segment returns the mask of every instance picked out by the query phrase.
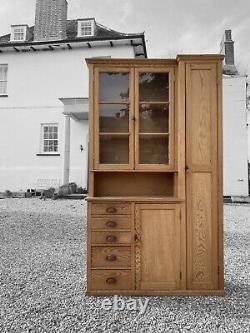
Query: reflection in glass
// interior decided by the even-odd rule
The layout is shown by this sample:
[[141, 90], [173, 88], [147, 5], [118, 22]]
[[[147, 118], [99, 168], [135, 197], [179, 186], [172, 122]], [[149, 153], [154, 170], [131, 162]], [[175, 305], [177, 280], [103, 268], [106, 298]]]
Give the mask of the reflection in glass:
[[169, 140], [168, 136], [164, 137], [149, 137], [141, 136], [139, 140], [139, 163], [142, 164], [168, 164], [169, 162]]
[[129, 98], [129, 73], [105, 72], [107, 73], [100, 73], [99, 76], [99, 100], [100, 102], [117, 101], [127, 101]]
[[169, 74], [167, 73], [152, 73], [148, 72], [146, 73], [140, 73], [139, 76], [139, 95], [140, 101], [169, 101]]
[[139, 131], [142, 133], [168, 133], [169, 129], [169, 107], [168, 105], [158, 104], [140, 104], [139, 111]]
[[113, 136], [103, 135], [105, 136], [100, 136], [100, 157], [99, 159], [101, 164], [128, 164], [129, 162], [129, 136], [117, 136], [111, 137]]
[[123, 104], [100, 104], [99, 106], [100, 122], [100, 132], [105, 132], [124, 133], [129, 132], [129, 105]]

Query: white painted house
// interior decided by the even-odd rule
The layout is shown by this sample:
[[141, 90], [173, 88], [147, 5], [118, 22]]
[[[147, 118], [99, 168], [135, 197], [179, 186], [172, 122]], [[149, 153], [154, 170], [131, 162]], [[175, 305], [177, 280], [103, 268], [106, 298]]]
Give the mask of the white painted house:
[[43, 183], [49, 185], [55, 185], [74, 182], [83, 187], [87, 186], [88, 121], [88, 71], [84, 58], [99, 57], [126, 58], [147, 57], [144, 33], [130, 34], [120, 33], [105, 27], [96, 22], [94, 18], [67, 20], [67, 0], [37, 0], [35, 26], [31, 27], [21, 24], [12, 26], [10, 34], [0, 37], [0, 191], [11, 190], [25, 190], [29, 188], [35, 188]]
[[[56, 186], [70, 182], [76, 182], [78, 186], [87, 187], [88, 122], [88, 71], [84, 58], [99, 57], [130, 58], [139, 57], [147, 57], [144, 33], [128, 34], [116, 32], [97, 23], [94, 18], [67, 20], [67, 0], [37, 0], [35, 26], [31, 28], [24, 24], [12, 25], [10, 31], [11, 33], [0, 37], [0, 191], [34, 189], [40, 186]], [[234, 43], [231, 37], [231, 30], [226, 30], [221, 49], [225, 56], [225, 62], [223, 80], [224, 100], [224, 196], [248, 196], [248, 148], [250, 144], [250, 133], [248, 146], [247, 135], [246, 86], [246, 77], [239, 75], [234, 64]]]
[[226, 30], [221, 46], [221, 53], [225, 53], [225, 60], [223, 72], [223, 132], [224, 178], [224, 196], [234, 197], [235, 196], [249, 196], [248, 181], [248, 151], [250, 144], [248, 147], [248, 135], [246, 97], [247, 77], [239, 74], [235, 66], [234, 59], [234, 42], [231, 35], [231, 30]]

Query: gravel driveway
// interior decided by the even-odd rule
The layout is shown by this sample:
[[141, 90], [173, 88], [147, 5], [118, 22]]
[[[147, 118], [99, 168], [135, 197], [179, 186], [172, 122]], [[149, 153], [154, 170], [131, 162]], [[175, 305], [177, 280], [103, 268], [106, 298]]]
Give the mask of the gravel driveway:
[[[250, 205], [225, 205], [225, 265], [226, 297], [150, 297], [146, 313], [142, 315], [137, 311], [113, 311], [106, 311], [100, 307], [104, 298], [85, 297], [86, 275], [86, 252], [85, 248], [86, 238], [86, 205], [84, 201], [59, 200], [55, 201], [34, 199], [2, 199], [0, 205], [0, 332], [95, 332], [219, 332], [249, 332], [249, 301], [250, 297], [249, 288], [250, 212]], [[123, 297], [124, 301], [129, 298]]]

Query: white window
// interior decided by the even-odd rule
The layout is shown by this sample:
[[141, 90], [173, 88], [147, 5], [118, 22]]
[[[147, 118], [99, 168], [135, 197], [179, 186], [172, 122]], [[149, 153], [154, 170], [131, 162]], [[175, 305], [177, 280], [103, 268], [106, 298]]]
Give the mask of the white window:
[[2, 95], [6, 95], [7, 93], [7, 79], [8, 69], [8, 65], [6, 64], [0, 64], [0, 96]]
[[41, 153], [48, 154], [58, 153], [58, 124], [42, 124], [41, 127]]
[[94, 20], [84, 20], [82, 21], [78, 21], [78, 37], [86, 37], [93, 36], [94, 34]]
[[26, 39], [27, 30], [27, 26], [11, 26], [11, 41], [25, 41]]
[[22, 28], [15, 28], [14, 31], [14, 40], [17, 41], [23, 41], [25, 36], [24, 29]]

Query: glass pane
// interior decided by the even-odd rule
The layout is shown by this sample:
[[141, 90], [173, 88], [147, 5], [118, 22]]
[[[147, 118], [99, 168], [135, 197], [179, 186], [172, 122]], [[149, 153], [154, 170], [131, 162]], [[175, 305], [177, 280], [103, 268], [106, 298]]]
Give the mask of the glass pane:
[[140, 101], [169, 101], [169, 74], [167, 73], [140, 73], [139, 76], [139, 97]]
[[169, 140], [168, 136], [164, 137], [155, 137], [151, 136], [149, 137], [145, 137], [141, 136], [139, 140], [139, 163], [142, 164], [168, 164], [169, 162], [168, 151], [169, 153]]
[[100, 115], [100, 132], [118, 132], [124, 133], [129, 132], [129, 107], [128, 105], [118, 104], [101, 104], [99, 105], [100, 111], [99, 109]]
[[99, 100], [100, 102], [111, 101], [127, 101], [129, 98], [129, 73], [120, 73], [111, 72], [107, 73], [100, 73], [99, 82]]
[[139, 131], [142, 133], [168, 133], [169, 131], [169, 107], [168, 105], [158, 104], [140, 104], [139, 109]]
[[0, 80], [3, 81], [7, 81], [7, 74], [8, 66], [6, 65], [0, 65]]
[[7, 82], [0, 82], [0, 94], [6, 94], [7, 92]]
[[128, 164], [129, 162], [129, 136], [117, 137], [116, 135], [115, 137], [109, 136], [100, 136], [100, 163], [105, 164]]

